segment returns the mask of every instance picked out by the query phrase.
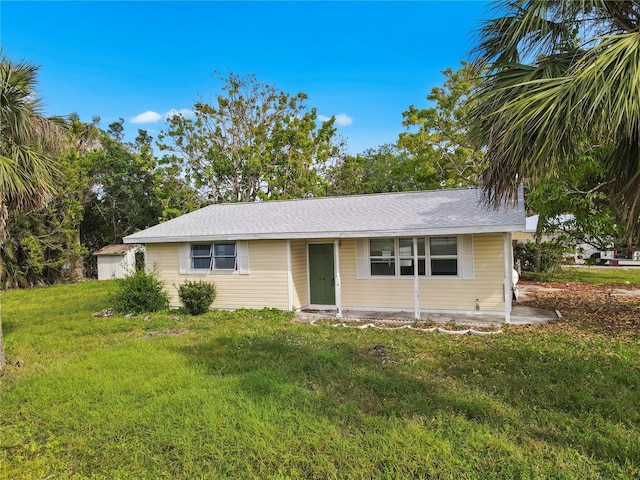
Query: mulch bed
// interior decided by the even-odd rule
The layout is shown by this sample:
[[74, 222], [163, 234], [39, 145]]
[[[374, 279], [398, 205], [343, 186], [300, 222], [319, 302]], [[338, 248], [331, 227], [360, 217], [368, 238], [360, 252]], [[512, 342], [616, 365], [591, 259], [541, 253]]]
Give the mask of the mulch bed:
[[623, 295], [621, 291], [638, 290], [638, 286], [622, 285], [596, 285], [585, 283], [529, 282], [520, 282], [527, 285], [558, 289], [554, 291], [548, 291], [533, 289], [528, 293], [529, 300], [518, 303], [524, 305], [559, 310], [564, 317], [550, 323], [547, 327], [553, 329], [581, 330], [586, 329], [596, 333], [613, 336], [619, 336], [636, 339], [640, 339], [640, 295]]

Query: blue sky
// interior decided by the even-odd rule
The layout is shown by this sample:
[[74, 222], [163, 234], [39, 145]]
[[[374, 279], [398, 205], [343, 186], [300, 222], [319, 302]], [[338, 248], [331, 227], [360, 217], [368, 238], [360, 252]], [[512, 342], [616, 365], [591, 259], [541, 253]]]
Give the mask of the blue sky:
[[302, 91], [309, 96], [307, 104], [323, 116], [339, 115], [339, 132], [346, 140], [351, 154], [394, 141], [403, 130], [402, 113], [411, 105], [427, 107], [426, 95], [444, 80], [441, 70], [458, 67], [473, 46], [474, 33], [489, 10], [485, 1], [368, 2], [166, 2], [30, 2], [1, 1], [0, 6], [0, 36], [4, 53], [12, 59], [24, 58], [40, 65], [39, 91], [49, 115], [65, 115], [76, 111], [85, 122], [99, 114], [103, 128], [120, 117], [125, 118], [126, 136], [131, 140], [142, 127], [155, 137], [164, 127], [164, 115], [173, 110], [189, 110], [196, 101], [210, 99], [222, 85], [212, 72], [254, 73], [259, 79], [292, 94]]

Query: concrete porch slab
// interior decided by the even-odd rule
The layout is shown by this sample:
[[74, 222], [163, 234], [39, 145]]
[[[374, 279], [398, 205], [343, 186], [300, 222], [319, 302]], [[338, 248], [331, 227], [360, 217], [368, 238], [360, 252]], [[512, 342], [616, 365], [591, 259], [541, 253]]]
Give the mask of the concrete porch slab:
[[522, 325], [542, 325], [546, 324], [550, 321], [559, 319], [556, 311], [533, 307], [518, 305], [513, 305], [511, 315], [511, 324]]
[[[416, 323], [413, 312], [404, 312], [400, 311], [388, 312], [357, 310], [343, 310], [342, 318], [338, 318], [336, 310], [303, 310], [296, 315], [296, 319], [302, 321], [308, 321], [322, 319], [332, 319], [348, 321], [364, 321], [386, 323]], [[444, 325], [451, 323], [480, 327], [491, 327], [504, 325], [504, 316], [500, 315], [478, 314], [458, 314], [426, 313], [421, 315], [420, 322]], [[556, 311], [517, 305], [513, 305], [511, 317], [511, 324], [522, 325], [542, 325], [558, 318]]]

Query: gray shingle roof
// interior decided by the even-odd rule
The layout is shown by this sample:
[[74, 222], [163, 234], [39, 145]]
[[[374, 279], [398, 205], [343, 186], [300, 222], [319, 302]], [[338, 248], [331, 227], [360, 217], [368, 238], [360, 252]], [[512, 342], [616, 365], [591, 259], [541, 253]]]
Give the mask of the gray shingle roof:
[[457, 189], [333, 197], [250, 203], [220, 204], [212, 205], [125, 237], [124, 243], [150, 243], [215, 240], [220, 239], [236, 240], [251, 239], [324, 238], [450, 234], [519, 231], [525, 229], [525, 217], [522, 194], [517, 205], [495, 209], [489, 208], [481, 203], [479, 189]]

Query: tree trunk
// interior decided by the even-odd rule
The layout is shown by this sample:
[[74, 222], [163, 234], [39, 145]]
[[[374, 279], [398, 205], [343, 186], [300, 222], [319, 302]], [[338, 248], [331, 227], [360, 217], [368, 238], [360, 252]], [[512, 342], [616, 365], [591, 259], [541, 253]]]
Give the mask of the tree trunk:
[[76, 230], [76, 239], [75, 237], [77, 255], [74, 257], [71, 272], [71, 281], [74, 282], [78, 281], [84, 278], [84, 271], [83, 262], [80, 255], [81, 247], [80, 229], [79, 226]]
[[535, 252], [534, 265], [535, 272], [541, 272], [541, 259], [542, 253], [541, 255], [542, 232], [542, 218], [540, 215], [538, 218], [538, 223], [536, 228], [535, 239], [536, 248]]

